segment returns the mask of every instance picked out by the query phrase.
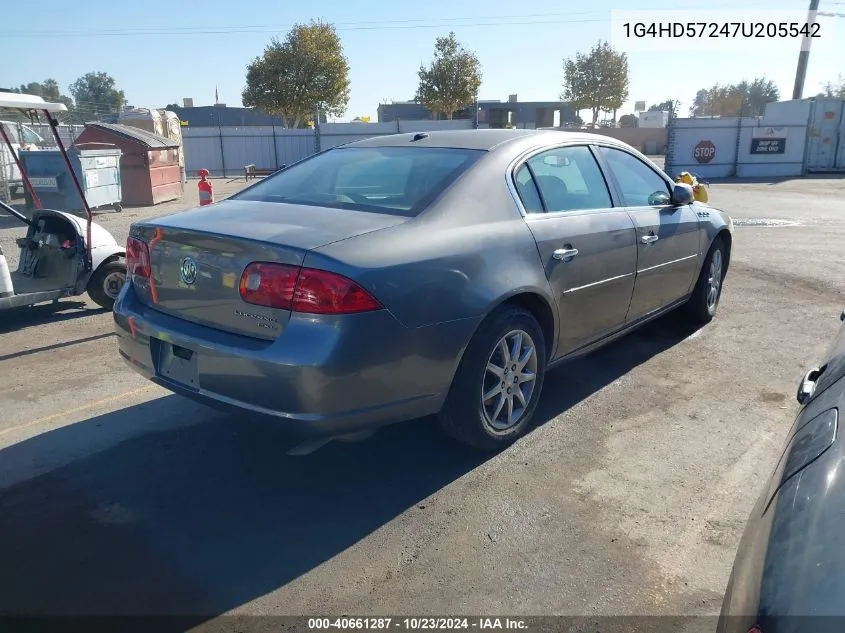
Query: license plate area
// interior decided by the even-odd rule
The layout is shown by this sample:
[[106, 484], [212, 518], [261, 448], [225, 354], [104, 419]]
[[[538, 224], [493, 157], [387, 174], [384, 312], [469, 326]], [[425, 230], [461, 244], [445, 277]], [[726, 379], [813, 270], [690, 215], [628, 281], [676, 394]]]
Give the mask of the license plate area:
[[161, 377], [193, 389], [199, 389], [198, 366], [198, 356], [195, 351], [169, 342], [157, 340], [158, 353], [157, 372]]

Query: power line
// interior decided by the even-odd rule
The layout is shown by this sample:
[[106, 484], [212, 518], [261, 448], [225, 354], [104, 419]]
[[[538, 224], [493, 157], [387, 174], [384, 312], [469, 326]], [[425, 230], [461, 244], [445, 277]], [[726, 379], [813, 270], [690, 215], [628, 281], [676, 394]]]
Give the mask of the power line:
[[[437, 22], [447, 23], [459, 21], [476, 20], [515, 19], [561, 17], [596, 14], [601, 12], [593, 11], [578, 11], [576, 12], [562, 12], [488, 16], [473, 16], [449, 18], [436, 18]], [[408, 25], [413, 28], [415, 23], [426, 23], [431, 22], [432, 18], [414, 18], [412, 19], [390, 20], [376, 20], [345, 22], [331, 22], [337, 28], [363, 28], [367, 29], [393, 25]], [[164, 28], [157, 26], [123, 28], [109, 28], [97, 30], [96, 33], [113, 33], [120, 34], [128, 32], [136, 32], [140, 34], [145, 34], [150, 32], [161, 33], [197, 32], [197, 27], [182, 27], [176, 26]], [[236, 31], [254, 29], [271, 29], [276, 30], [293, 27], [292, 23], [280, 25], [265, 24], [255, 25], [244, 25], [209, 27], [215, 29], [223, 29], [227, 31]], [[77, 30], [49, 30], [45, 31], [35, 31], [37, 35], [60, 33], [75, 34]]]
[[[257, 34], [277, 34], [283, 29], [294, 26], [290, 25], [286, 27], [272, 28], [241, 28], [235, 27], [222, 30], [207, 30], [193, 29], [179, 32], [173, 31], [126, 31], [75, 33], [46, 32], [32, 33], [26, 33], [0, 32], [0, 36], [11, 38], [40, 38], [45, 37], [68, 38], [147, 36], [179, 36]], [[335, 28], [339, 32], [362, 31], [409, 30], [457, 27], [463, 28], [472, 27], [509, 26], [571, 23], [606, 22], [608, 18], [573, 19], [487, 22], [478, 22], [462, 25], [435, 23], [427, 24], [370, 26]]]
[[[454, 27], [512, 26], [567, 23], [574, 24], [609, 21], [610, 17], [607, 12], [587, 11], [488, 16], [476, 16], [430, 19], [425, 18], [337, 23], [333, 23], [337, 31], [409, 30]], [[61, 37], [65, 38], [131, 36], [173, 36], [277, 33], [291, 28], [294, 24], [276, 25], [257, 25], [223, 26], [206, 28], [186, 27], [156, 27], [110, 28], [86, 31], [74, 30], [28, 30], [0, 31], [0, 36], [22, 38]], [[720, 8], [711, 4], [697, 7], [684, 7], [685, 10], [716, 10]], [[768, 2], [743, 4], [743, 8], [771, 6]], [[576, 16], [586, 16], [604, 14], [600, 17], [570, 19]], [[677, 11], [679, 7], [670, 7], [656, 11]], [[729, 4], [726, 8], [733, 8], [736, 4]]]

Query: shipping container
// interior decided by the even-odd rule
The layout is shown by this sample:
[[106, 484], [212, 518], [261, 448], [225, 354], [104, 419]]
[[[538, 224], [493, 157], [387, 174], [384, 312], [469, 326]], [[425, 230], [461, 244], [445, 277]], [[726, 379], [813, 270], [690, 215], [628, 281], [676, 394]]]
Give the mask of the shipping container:
[[808, 125], [808, 140], [805, 164], [807, 172], [826, 172], [845, 171], [845, 100], [820, 98], [814, 100], [811, 106]]

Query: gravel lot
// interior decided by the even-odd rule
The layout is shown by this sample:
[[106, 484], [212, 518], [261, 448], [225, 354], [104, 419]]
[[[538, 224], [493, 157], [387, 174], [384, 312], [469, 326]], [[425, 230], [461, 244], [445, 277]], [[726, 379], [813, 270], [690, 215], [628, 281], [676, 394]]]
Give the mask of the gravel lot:
[[[288, 442], [272, 429], [206, 409], [149, 384], [124, 367], [116, 352], [110, 315], [88, 301], [0, 314], [0, 612], [156, 614], [512, 614], [621, 615], [717, 614], [742, 527], [795, 414], [794, 389], [808, 366], [819, 360], [839, 324], [844, 299], [845, 179], [810, 179], [774, 183], [715, 184], [710, 202], [730, 212], [737, 222], [732, 265], [717, 320], [696, 332], [670, 316], [548, 376], [539, 414], [544, 423], [528, 437], [498, 456], [482, 459], [443, 438], [429, 419], [387, 428], [363, 444], [331, 444], [306, 459], [284, 456]], [[183, 202], [98, 216], [97, 220], [122, 241], [132, 221], [182, 208], [197, 198], [191, 182]], [[22, 231], [0, 216], [0, 243], [10, 251]], [[244, 185], [215, 181], [218, 198]]]

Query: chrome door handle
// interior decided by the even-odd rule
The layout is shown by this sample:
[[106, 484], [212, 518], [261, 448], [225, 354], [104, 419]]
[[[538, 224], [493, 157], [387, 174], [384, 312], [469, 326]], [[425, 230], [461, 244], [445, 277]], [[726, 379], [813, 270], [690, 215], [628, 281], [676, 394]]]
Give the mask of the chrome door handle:
[[553, 258], [557, 260], [565, 261], [569, 261], [573, 258], [579, 253], [578, 249], [572, 248], [565, 248], [563, 249], [558, 249], [553, 252]]
[[641, 237], [641, 242], [645, 244], [651, 244], [657, 241], [660, 238], [656, 235], [650, 234], [651, 235], [646, 235]]

